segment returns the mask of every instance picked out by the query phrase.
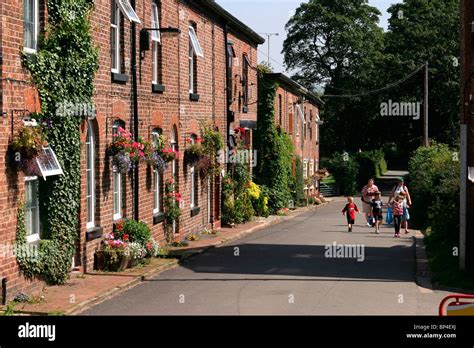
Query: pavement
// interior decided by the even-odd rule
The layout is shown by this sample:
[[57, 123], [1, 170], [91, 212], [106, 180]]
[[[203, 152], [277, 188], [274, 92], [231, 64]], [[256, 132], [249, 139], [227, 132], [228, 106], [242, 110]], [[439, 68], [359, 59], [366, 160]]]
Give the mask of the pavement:
[[[373, 229], [365, 226], [362, 214], [357, 217], [357, 225], [352, 233], [347, 232], [344, 218], [340, 212], [345, 202], [343, 198], [335, 198], [332, 203], [317, 210], [310, 210], [292, 218], [259, 230], [232, 242], [206, 251], [194, 257], [182, 260], [178, 266], [157, 275], [145, 277], [140, 284], [114, 297], [84, 311], [82, 315], [262, 315], [266, 314], [285, 315], [437, 315], [439, 303], [449, 292], [432, 290], [428, 282], [419, 286], [416, 282], [416, 246], [414, 233], [394, 240], [392, 228], [388, 226], [383, 227], [380, 235], [373, 234]], [[353, 246], [352, 251], [364, 251], [359, 255], [345, 253], [333, 255], [342, 257], [329, 257], [328, 250], [335, 242], [337, 246]]]
[[[318, 206], [310, 206], [292, 210], [283, 216], [271, 216], [267, 218], [257, 218], [250, 222], [232, 227], [224, 227], [218, 230], [216, 234], [201, 235], [199, 240], [188, 242], [188, 247], [170, 248], [169, 258], [161, 258], [149, 259], [147, 264], [120, 272], [105, 272], [93, 271], [86, 274], [73, 272], [65, 285], [57, 286], [46, 286], [41, 290], [32, 294], [29, 302], [17, 303], [14, 308], [16, 314], [23, 315], [73, 315], [81, 312], [105, 300], [113, 297], [139, 284], [146, 278], [177, 266], [179, 262], [193, 256], [197, 255], [217, 246], [223, 245], [243, 237], [260, 229], [290, 220], [305, 212], [321, 208], [325, 204]], [[8, 306], [0, 306], [0, 313], [5, 310]]]

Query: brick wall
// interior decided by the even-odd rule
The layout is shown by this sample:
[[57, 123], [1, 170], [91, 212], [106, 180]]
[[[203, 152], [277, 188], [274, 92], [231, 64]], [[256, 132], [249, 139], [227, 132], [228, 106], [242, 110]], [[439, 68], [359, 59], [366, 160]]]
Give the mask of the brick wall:
[[[177, 147], [183, 155], [187, 138], [194, 133], [199, 133], [199, 121], [206, 120], [219, 129], [225, 140], [227, 124], [225, 31], [223, 22], [206, 11], [201, 10], [190, 1], [174, 0], [163, 0], [159, 2], [160, 12], [160, 27], [173, 27], [181, 29], [180, 35], [161, 34], [162, 69], [161, 84], [165, 90], [161, 92], [154, 92], [152, 88], [152, 51], [146, 51], [142, 59], [138, 57], [139, 33], [143, 27], [151, 27], [152, 0], [136, 0], [136, 11], [142, 22], [136, 26], [139, 135], [149, 141], [153, 128], [161, 128], [164, 135], [171, 139], [172, 129], [177, 128]], [[112, 139], [112, 126], [115, 120], [122, 120], [129, 131], [133, 130], [131, 58], [131, 24], [123, 18], [122, 45], [123, 56], [121, 74], [129, 79], [124, 83], [113, 82], [111, 76], [110, 37], [111, 0], [96, 0], [91, 18], [93, 38], [99, 50], [99, 69], [95, 77], [95, 91], [93, 99], [97, 112], [95, 119], [83, 122], [81, 126], [81, 168], [81, 202], [79, 216], [79, 239], [74, 265], [80, 270], [86, 272], [93, 269], [94, 254], [100, 245], [102, 234], [113, 231], [113, 172], [111, 160], [106, 154], [106, 150]], [[21, 66], [20, 53], [23, 37], [22, 0], [2, 0], [0, 5], [1, 25], [0, 47], [3, 57], [1, 74], [0, 101], [1, 110], [9, 115], [0, 119], [0, 243], [11, 243], [15, 242], [16, 218], [19, 199], [24, 193], [24, 183], [22, 173], [13, 172], [6, 164], [7, 145], [11, 139], [11, 127], [10, 114], [14, 110], [40, 111], [39, 100], [28, 72]], [[211, 178], [209, 188], [207, 180], [198, 180], [197, 199], [200, 210], [191, 216], [190, 199], [190, 172], [180, 155], [178, 167], [179, 190], [183, 196], [181, 220], [176, 238], [181, 239], [187, 234], [200, 232], [205, 228], [218, 228], [220, 224], [220, 178]], [[147, 223], [157, 241], [164, 242], [164, 222], [154, 223], [153, 204], [153, 172], [144, 162], [139, 167], [139, 219]], [[86, 181], [86, 158], [85, 151], [88, 122], [92, 124], [95, 137], [95, 228], [87, 228]], [[0, 280], [8, 276], [8, 292], [12, 297], [18, 292], [41, 286], [41, 282], [27, 282], [20, 274], [15, 258], [0, 258]], [[188, 81], [189, 26], [192, 22], [194, 26], [205, 57], [197, 57], [196, 73], [198, 101], [190, 100]], [[236, 106], [236, 127], [241, 119], [256, 120], [257, 75], [255, 70], [249, 68], [249, 108], [246, 113]], [[123, 218], [134, 218], [134, 181], [132, 173], [122, 175], [123, 206]], [[243, 53], [247, 54], [253, 68], [256, 64], [256, 47], [248, 43], [244, 36], [233, 34], [231, 30], [229, 35], [234, 43], [239, 65], [235, 69], [240, 73]], [[163, 182], [172, 176], [170, 166], [163, 175]], [[19, 125], [20, 117], [18, 112], [14, 114], [15, 126]], [[47, 19], [44, 4], [42, 0], [43, 21]]]

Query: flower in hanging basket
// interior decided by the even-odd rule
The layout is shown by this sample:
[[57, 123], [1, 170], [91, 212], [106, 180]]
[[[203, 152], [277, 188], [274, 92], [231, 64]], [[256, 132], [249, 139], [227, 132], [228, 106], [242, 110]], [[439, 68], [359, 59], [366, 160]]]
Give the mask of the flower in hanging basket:
[[37, 156], [41, 152], [43, 147], [48, 145], [46, 140], [41, 127], [33, 127], [25, 126], [20, 129], [18, 133], [14, 138], [11, 144], [12, 150], [16, 152], [20, 153], [22, 159], [31, 159]]
[[157, 170], [161, 173], [162, 173], [166, 170], [167, 166], [167, 164], [158, 151], [152, 151], [150, 156], [147, 158], [147, 162], [156, 170]]
[[113, 156], [112, 163], [118, 173], [125, 173], [131, 170], [132, 168], [132, 161], [130, 157], [130, 155], [125, 154], [121, 152]]
[[164, 161], [166, 162], [170, 162], [178, 158], [179, 157], [179, 153], [178, 151], [171, 148], [166, 148], [168, 149], [162, 149], [160, 154]]

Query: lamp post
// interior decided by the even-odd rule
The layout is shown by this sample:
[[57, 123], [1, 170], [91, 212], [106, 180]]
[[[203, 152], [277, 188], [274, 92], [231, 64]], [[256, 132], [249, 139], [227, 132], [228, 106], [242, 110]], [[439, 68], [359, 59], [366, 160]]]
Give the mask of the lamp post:
[[271, 36], [279, 36], [279, 33], [259, 33], [267, 36], [267, 64], [270, 65], [270, 40]]

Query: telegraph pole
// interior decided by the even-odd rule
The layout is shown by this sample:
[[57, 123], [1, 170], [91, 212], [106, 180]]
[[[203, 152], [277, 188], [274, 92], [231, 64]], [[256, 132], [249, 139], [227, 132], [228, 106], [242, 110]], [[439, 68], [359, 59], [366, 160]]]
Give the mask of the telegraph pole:
[[429, 65], [428, 60], [425, 64], [424, 85], [424, 110], [423, 131], [423, 142], [424, 146], [429, 146], [429, 117], [428, 110], [429, 102], [428, 98], [429, 94]]
[[270, 40], [271, 36], [279, 36], [279, 33], [259, 33], [267, 36], [267, 61], [268, 67], [270, 64]]

